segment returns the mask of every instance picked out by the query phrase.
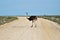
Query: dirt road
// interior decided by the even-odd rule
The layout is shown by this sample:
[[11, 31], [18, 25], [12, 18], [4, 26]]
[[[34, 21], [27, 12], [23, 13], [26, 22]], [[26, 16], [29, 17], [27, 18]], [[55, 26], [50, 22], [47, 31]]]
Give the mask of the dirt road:
[[32, 27], [31, 29], [30, 25], [31, 27], [31, 22], [30, 21], [25, 18], [27, 17], [18, 17], [18, 20], [12, 21], [14, 22], [7, 23], [1, 26], [0, 27], [0, 40], [60, 40], [60, 25], [59, 25], [56, 23], [50, 21], [42, 18], [38, 18], [37, 22], [36, 20], [37, 27]]

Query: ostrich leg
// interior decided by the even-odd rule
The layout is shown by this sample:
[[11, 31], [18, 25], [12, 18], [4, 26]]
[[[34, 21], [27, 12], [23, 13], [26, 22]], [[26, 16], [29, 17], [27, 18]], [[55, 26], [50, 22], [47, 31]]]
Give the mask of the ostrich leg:
[[32, 19], [32, 26], [30, 27], [33, 27], [34, 23], [33, 25], [34, 21]]
[[35, 20], [34, 25], [35, 23], [35, 27], [37, 27], [36, 22]]
[[30, 27], [36, 27], [36, 23], [33, 19], [32, 21], [32, 26]]
[[35, 27], [37, 27], [36, 23], [35, 22]]

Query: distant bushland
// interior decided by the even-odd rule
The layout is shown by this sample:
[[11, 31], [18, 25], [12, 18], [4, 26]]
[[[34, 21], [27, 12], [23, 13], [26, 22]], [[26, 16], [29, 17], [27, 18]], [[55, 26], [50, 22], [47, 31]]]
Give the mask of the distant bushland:
[[0, 25], [10, 22], [17, 19], [17, 17], [11, 16], [0, 16]]
[[58, 22], [56, 23], [60, 24], [60, 16], [49, 16], [43, 15], [45, 16], [39, 16], [37, 17], [42, 18], [50, 20], [54, 22]]

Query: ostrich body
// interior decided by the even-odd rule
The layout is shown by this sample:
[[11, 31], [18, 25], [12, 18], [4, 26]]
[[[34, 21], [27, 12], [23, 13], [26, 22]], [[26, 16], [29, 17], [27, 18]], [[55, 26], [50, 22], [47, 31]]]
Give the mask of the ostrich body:
[[[33, 27], [33, 23], [37, 20], [37, 17], [35, 16], [31, 16], [28, 18], [26, 18], [30, 21], [32, 21], [32, 26], [30, 27]], [[36, 23], [35, 26], [36, 28]]]
[[27, 19], [30, 21], [37, 20], [37, 17], [35, 16], [31, 16]]

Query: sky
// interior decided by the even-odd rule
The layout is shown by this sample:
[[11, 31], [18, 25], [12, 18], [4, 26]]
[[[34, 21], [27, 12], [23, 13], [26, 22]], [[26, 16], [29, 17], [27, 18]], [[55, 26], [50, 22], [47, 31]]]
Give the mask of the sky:
[[26, 12], [28, 12], [28, 15], [60, 15], [60, 0], [0, 0], [0, 16], [11, 15], [16, 15], [14, 16], [19, 15], [26, 15]]

